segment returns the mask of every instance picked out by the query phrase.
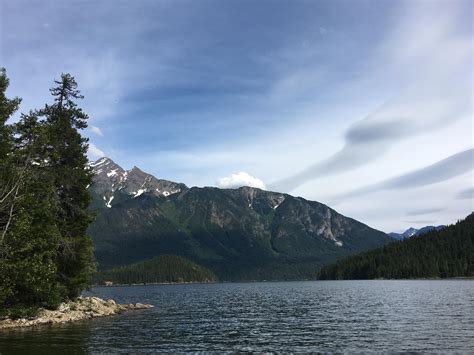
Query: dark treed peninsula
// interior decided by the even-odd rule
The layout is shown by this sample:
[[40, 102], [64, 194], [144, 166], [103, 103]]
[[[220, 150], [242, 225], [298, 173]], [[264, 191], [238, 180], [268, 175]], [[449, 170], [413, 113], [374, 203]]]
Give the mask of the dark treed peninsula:
[[118, 267], [97, 273], [94, 277], [95, 282], [101, 284], [108, 284], [108, 282], [115, 284], [143, 284], [166, 283], [210, 282], [217, 281], [217, 277], [209, 270], [190, 261], [180, 256], [168, 255], [161, 255], [152, 259], [124, 266]]

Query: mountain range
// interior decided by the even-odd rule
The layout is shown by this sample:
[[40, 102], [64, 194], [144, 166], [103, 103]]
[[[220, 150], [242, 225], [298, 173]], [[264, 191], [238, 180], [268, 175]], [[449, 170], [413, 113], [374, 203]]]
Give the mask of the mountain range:
[[322, 265], [362, 251], [385, 245], [393, 240], [385, 234], [353, 219], [344, 216], [324, 204], [287, 194], [246, 187], [235, 189], [223, 189], [212, 187], [188, 187], [183, 184], [157, 178], [136, 168], [125, 170], [108, 158], [102, 158], [91, 164], [94, 174], [93, 184], [89, 188], [93, 198], [92, 206], [97, 217], [88, 230], [93, 240], [98, 269], [102, 271], [151, 259], [160, 255], [177, 255], [208, 269], [222, 281], [253, 280], [314, 279]]
[[433, 230], [440, 230], [445, 227], [444, 225], [440, 225], [438, 226], [426, 226], [419, 229], [417, 229], [412, 227], [408, 228], [405, 232], [401, 233], [397, 233], [393, 232], [387, 234], [392, 238], [397, 240], [401, 240], [412, 237], [416, 237], [427, 233]]

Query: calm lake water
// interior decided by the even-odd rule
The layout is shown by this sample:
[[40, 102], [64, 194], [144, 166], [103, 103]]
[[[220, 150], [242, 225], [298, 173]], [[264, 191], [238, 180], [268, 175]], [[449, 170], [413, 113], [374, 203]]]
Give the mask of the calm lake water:
[[474, 281], [464, 280], [443, 281], [339, 281], [242, 283], [111, 287], [98, 287], [88, 293], [104, 298], [112, 298], [121, 303], [139, 302], [155, 304], [155, 309], [130, 312], [112, 317], [101, 318], [58, 326], [49, 326], [0, 332], [0, 354], [21, 352], [37, 354], [68, 353], [164, 352], [229, 351], [364, 352], [368, 351], [469, 352], [474, 351]]

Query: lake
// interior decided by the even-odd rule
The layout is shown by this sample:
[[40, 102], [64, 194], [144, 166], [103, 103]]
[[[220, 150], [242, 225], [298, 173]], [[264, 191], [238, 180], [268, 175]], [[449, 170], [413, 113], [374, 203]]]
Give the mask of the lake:
[[121, 315], [61, 325], [0, 331], [0, 354], [21, 352], [38, 354], [69, 353], [161, 352], [228, 351], [363, 352], [368, 351], [465, 352], [474, 350], [474, 280], [378, 281], [336, 281], [278, 282], [165, 285], [116, 287], [97, 287], [85, 294], [106, 298], [112, 298], [121, 303], [141, 302], [155, 304], [154, 309], [129, 312]]

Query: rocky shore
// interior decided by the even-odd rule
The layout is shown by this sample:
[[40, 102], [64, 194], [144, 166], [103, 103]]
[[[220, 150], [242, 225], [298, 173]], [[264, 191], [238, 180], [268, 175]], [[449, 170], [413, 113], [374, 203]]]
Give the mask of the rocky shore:
[[152, 308], [152, 305], [139, 303], [131, 304], [118, 304], [112, 300], [105, 300], [95, 297], [79, 297], [78, 299], [60, 304], [57, 310], [48, 310], [42, 309], [35, 318], [28, 319], [24, 318], [12, 320], [13, 319], [0, 319], [0, 330], [10, 328], [27, 327], [44, 324], [57, 324], [112, 315], [118, 314], [126, 311]]

